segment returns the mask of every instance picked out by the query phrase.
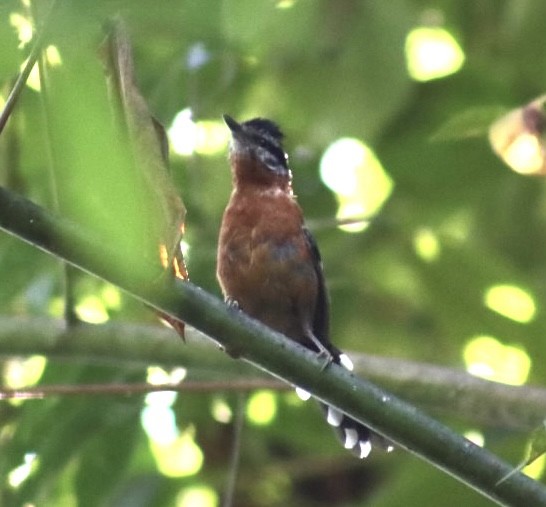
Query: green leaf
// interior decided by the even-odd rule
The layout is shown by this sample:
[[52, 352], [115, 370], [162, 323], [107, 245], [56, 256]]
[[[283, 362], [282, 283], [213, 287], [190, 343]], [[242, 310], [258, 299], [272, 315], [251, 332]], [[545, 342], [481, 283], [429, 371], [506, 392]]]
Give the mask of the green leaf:
[[458, 140], [475, 137], [486, 137], [491, 123], [508, 111], [507, 108], [500, 106], [488, 106], [484, 107], [476, 107], [465, 110], [455, 114], [448, 118], [446, 122], [437, 129], [429, 139], [434, 142]]

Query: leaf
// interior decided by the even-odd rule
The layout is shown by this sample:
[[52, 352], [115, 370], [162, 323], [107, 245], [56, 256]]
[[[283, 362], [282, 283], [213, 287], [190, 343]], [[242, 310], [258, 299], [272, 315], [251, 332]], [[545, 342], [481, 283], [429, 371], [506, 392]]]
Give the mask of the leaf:
[[[147, 195], [148, 217], [153, 217], [142, 224], [144, 233], [152, 238], [156, 248], [157, 259], [174, 277], [184, 280], [189, 278], [180, 244], [184, 231], [185, 208], [179, 196], [176, 192], [167, 166], [168, 154], [168, 142], [165, 130], [159, 121], [153, 117], [144, 98], [137, 86], [134, 68], [132, 50], [124, 22], [119, 17], [112, 23], [108, 36], [108, 54], [106, 59], [107, 67], [110, 73], [110, 92], [117, 100], [119, 121], [126, 130], [136, 166], [135, 179], [140, 180]], [[172, 325], [177, 332], [184, 338], [184, 324], [160, 313], [162, 318]]]
[[486, 106], [471, 108], [456, 114], [450, 118], [431, 136], [430, 141], [435, 142], [458, 140], [477, 137], [486, 137], [488, 133], [491, 123], [507, 112], [507, 108], [500, 106]]
[[543, 420], [542, 424], [532, 432], [528, 447], [527, 457], [522, 460], [512, 471], [499, 480], [496, 484], [496, 486], [504, 482], [510, 477], [532, 463], [546, 453], [546, 420]]
[[131, 45], [125, 23], [118, 17], [111, 25], [108, 36], [106, 64], [109, 72], [110, 93], [117, 101], [119, 120], [122, 126], [127, 132], [137, 171], [135, 177], [142, 177], [147, 192], [149, 212], [156, 217], [149, 226], [151, 230], [144, 231], [157, 238], [157, 245], [164, 245], [168, 258], [163, 265], [169, 264], [177, 251], [181, 260], [181, 271], [180, 278], [187, 278], [179, 246], [184, 226], [185, 209], [180, 198], [174, 189], [167, 165], [168, 143], [164, 128], [152, 115], [145, 100], [140, 91], [136, 82]]

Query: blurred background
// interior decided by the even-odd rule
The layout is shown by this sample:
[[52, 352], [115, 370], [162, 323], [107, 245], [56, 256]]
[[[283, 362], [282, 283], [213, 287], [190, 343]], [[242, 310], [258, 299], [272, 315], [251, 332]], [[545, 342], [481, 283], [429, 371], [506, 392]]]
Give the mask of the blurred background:
[[[215, 273], [216, 242], [221, 216], [232, 189], [227, 157], [229, 134], [220, 117], [225, 112], [242, 121], [259, 115], [277, 121], [285, 133], [296, 193], [321, 250], [331, 298], [333, 341], [343, 349], [458, 368], [485, 378], [514, 385], [543, 385], [546, 380], [546, 266], [546, 203], [543, 179], [522, 175], [533, 171], [515, 162], [516, 172], [494, 154], [487, 133], [492, 121], [540, 96], [545, 88], [546, 3], [538, 0], [337, 0], [165, 0], [153, 3], [136, 0], [103, 0], [87, 4], [72, 2], [49, 18], [52, 34], [44, 48], [41, 77], [36, 66], [0, 139], [0, 183], [53, 210], [65, 194], [85, 226], [102, 222], [92, 175], [119, 194], [131, 193], [130, 182], [106, 178], [118, 154], [106, 127], [110, 109], [100, 54], [105, 22], [119, 15], [125, 20], [133, 46], [137, 83], [152, 112], [168, 131], [172, 180], [188, 211], [183, 246], [192, 282], [219, 296]], [[0, 402], [0, 497], [2, 505], [79, 506], [220, 506], [229, 470], [234, 420], [240, 403], [236, 394], [214, 393], [52, 397], [41, 400]], [[426, 506], [491, 506], [491, 502], [403, 450], [358, 461], [340, 447], [313, 404], [300, 402], [291, 392], [252, 391], [246, 402], [240, 466], [233, 506]], [[58, 261], [3, 233], [0, 237], [0, 307], [3, 318], [20, 318], [21, 326], [35, 318], [62, 319], [65, 298], [62, 266]], [[73, 385], [96, 382], [158, 382], [183, 378], [187, 371], [159, 365], [125, 364], [121, 355], [112, 363], [40, 356], [16, 357], [0, 342], [2, 383], [8, 387], [51, 383]], [[0, 104], [4, 104], [16, 76], [29, 53], [35, 25], [44, 21], [44, 10], [28, 0], [3, 0], [0, 6]], [[108, 322], [154, 324], [154, 314], [113, 287], [88, 276], [79, 276], [72, 295], [76, 318], [98, 325]], [[490, 424], [477, 425], [456, 414], [447, 414], [442, 421], [515, 464], [523, 457], [527, 434]], [[527, 473], [542, 478], [544, 462], [539, 459]], [[506, 148], [507, 125], [494, 141]]]

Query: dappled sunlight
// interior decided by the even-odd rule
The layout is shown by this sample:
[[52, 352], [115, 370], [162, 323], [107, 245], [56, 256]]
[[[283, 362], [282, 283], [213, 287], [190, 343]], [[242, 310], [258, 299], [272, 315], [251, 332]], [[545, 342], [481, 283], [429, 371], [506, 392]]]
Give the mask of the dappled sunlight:
[[79, 320], [93, 324], [101, 324], [107, 322], [110, 318], [106, 306], [100, 297], [93, 295], [89, 295], [82, 298], [75, 306], [75, 312]]
[[291, 8], [295, 5], [297, 0], [278, 0], [276, 6], [279, 9], [287, 9]]
[[464, 52], [455, 38], [446, 29], [439, 27], [416, 27], [407, 36], [405, 48], [407, 65], [410, 77], [417, 81], [426, 81], [445, 77], [459, 71], [463, 65], [465, 60]]
[[440, 245], [437, 235], [430, 229], [426, 228], [420, 228], [414, 235], [413, 242], [416, 253], [421, 259], [427, 262], [431, 262], [437, 260], [441, 252]]
[[[39, 92], [41, 89], [41, 84], [40, 80], [39, 69], [37, 65], [35, 64], [32, 69], [26, 82], [26, 86], [27, 86], [35, 91]], [[21, 65], [21, 72], [27, 64], [26, 59]]]
[[277, 414], [277, 399], [276, 394], [268, 390], [263, 390], [253, 393], [248, 400], [246, 410], [246, 417], [252, 424], [259, 425], [267, 425], [271, 423]]
[[515, 345], [504, 345], [494, 337], [481, 335], [473, 338], [468, 342], [464, 348], [463, 355], [467, 371], [473, 375], [490, 380], [512, 385], [523, 385], [527, 380], [530, 372], [531, 364], [531, 360], [529, 356], [522, 347]]
[[120, 289], [113, 285], [109, 284], [105, 284], [100, 292], [100, 296], [104, 303], [107, 308], [113, 310], [117, 310], [121, 309], [122, 304], [122, 300], [121, 293]]
[[[175, 393], [169, 392], [160, 392], [158, 393], [149, 393], [153, 396], [147, 396], [147, 406], [142, 410], [141, 417], [141, 424], [148, 437], [152, 442], [163, 445], [168, 445], [174, 442], [178, 436], [178, 430], [174, 412], [171, 407], [169, 402], [175, 399]], [[150, 402], [152, 397], [154, 401]]]
[[44, 356], [36, 355], [23, 359], [16, 358], [4, 360], [3, 365], [2, 385], [8, 388], [14, 389], [36, 385], [39, 381], [46, 367], [47, 361]]
[[337, 219], [342, 220], [356, 219], [355, 223], [340, 226], [340, 228], [348, 232], [359, 232], [367, 227], [369, 219], [378, 212], [393, 190], [393, 181], [386, 172], [372, 149], [358, 139], [350, 138], [341, 138], [332, 143], [323, 154], [320, 164], [320, 173], [322, 181], [335, 193], [338, 203]]
[[523, 131], [518, 133], [509, 141], [504, 141], [504, 134], [500, 131], [504, 128], [508, 128], [508, 124], [499, 123], [492, 126], [490, 133], [490, 140], [494, 149], [504, 162], [512, 169], [516, 172], [525, 175], [540, 174], [544, 171], [545, 159], [544, 150], [542, 146], [542, 140], [534, 133]]
[[[160, 472], [169, 477], [181, 477], [195, 474], [201, 469], [203, 461], [203, 453], [194, 440], [194, 430], [191, 426], [180, 432], [176, 422], [176, 416], [172, 407], [177, 398], [177, 393], [173, 391], [161, 391], [147, 394], [145, 398], [145, 405], [141, 413], [141, 424], [147, 436], [150, 448]], [[176, 368], [169, 372], [159, 366], [148, 367], [147, 382], [154, 385], [162, 385], [168, 383], [179, 383], [185, 378], [187, 371], [183, 368]]]
[[[51, 45], [46, 48], [44, 53], [46, 62], [50, 67], [54, 67], [58, 66], [62, 64], [62, 60], [59, 52], [56, 46]], [[41, 84], [38, 64], [34, 64], [28, 78], [25, 85], [37, 92], [41, 91]], [[20, 66], [22, 72], [27, 63], [26, 59]]]
[[[10, 25], [16, 30], [19, 41], [19, 48], [21, 49], [25, 47], [32, 39], [34, 32], [31, 20], [19, 13], [14, 12], [9, 15]], [[62, 64], [62, 60], [57, 47], [53, 45], [50, 45], [45, 48], [44, 54], [46, 63], [51, 66], [57, 66]], [[40, 83], [38, 71], [38, 66], [34, 65], [33, 69], [26, 84], [31, 88], [36, 90], [40, 90]], [[21, 70], [26, 64], [26, 60], [21, 66]]]
[[[173, 391], [161, 391], [147, 394], [145, 398], [145, 406], [142, 411], [141, 416], [141, 423], [149, 439], [160, 444], [168, 444], [174, 442], [178, 436], [178, 429], [176, 425], [175, 415], [172, 406], [177, 398], [177, 393]], [[148, 368], [147, 377], [147, 383], [154, 385], [162, 385], [170, 382], [171, 376], [167, 371], [160, 367], [153, 366]]]
[[536, 305], [533, 296], [528, 292], [514, 285], [496, 285], [487, 289], [484, 296], [485, 305], [492, 310], [512, 320], [522, 323], [526, 323], [530, 322], [534, 319], [536, 312]]
[[46, 49], [45, 54], [47, 63], [52, 67], [58, 66], [62, 64], [62, 59], [58, 49], [57, 46], [53, 45], [49, 45]]
[[187, 108], [176, 114], [172, 124], [167, 131], [170, 143], [174, 152], [180, 155], [190, 155], [194, 152], [197, 141], [197, 125], [193, 122], [191, 109]]
[[[121, 291], [116, 287], [110, 284], [106, 283], [99, 289], [96, 292], [78, 297], [74, 309], [77, 316], [81, 321], [96, 324], [100, 324], [110, 320], [109, 311], [116, 312], [122, 310], [122, 300]], [[62, 318], [65, 311], [66, 301], [61, 297], [52, 297], [48, 304], [47, 313], [53, 317]]]
[[150, 441], [150, 447], [159, 472], [168, 477], [183, 477], [197, 474], [202, 468], [204, 458], [201, 448], [196, 444], [193, 434], [193, 429], [191, 427], [178, 435], [174, 440], [168, 443], [159, 442], [155, 440]]
[[16, 30], [19, 41], [19, 48], [22, 48], [32, 40], [33, 34], [33, 28], [32, 23], [30, 19], [16, 12], [12, 12], [9, 16], [10, 25]]
[[485, 439], [483, 433], [479, 431], [475, 430], [469, 430], [464, 433], [464, 437], [480, 447], [484, 447], [485, 441]]
[[546, 455], [543, 454], [532, 462], [532, 463], [523, 468], [522, 471], [524, 474], [536, 480], [540, 479], [543, 475], [546, 467]]
[[543, 150], [538, 138], [532, 134], [524, 132], [517, 136], [514, 140], [506, 149], [503, 154], [504, 161], [515, 171], [522, 174], [531, 174], [540, 172], [544, 164], [544, 155]]
[[204, 485], [196, 485], [185, 488], [177, 495], [175, 507], [215, 507], [219, 505], [219, 500], [218, 495], [215, 490], [208, 486]]
[[155, 366], [150, 366], [147, 370], [147, 382], [153, 385], [174, 384], [179, 383], [183, 381], [187, 374], [187, 370], [182, 367], [173, 368], [172, 370], [168, 371], [161, 367]]
[[224, 398], [216, 397], [212, 400], [211, 407], [211, 413], [213, 418], [217, 421], [224, 424], [230, 423], [233, 417], [233, 412], [231, 408]]
[[34, 472], [38, 469], [39, 463], [36, 453], [30, 452], [24, 455], [23, 459], [23, 463], [9, 472], [7, 477], [8, 483], [12, 488], [16, 489], [20, 487], [30, 476]]
[[546, 175], [546, 150], [543, 136], [545, 116], [544, 107], [546, 96], [541, 96], [523, 107], [512, 110], [494, 122], [489, 129], [489, 140], [494, 152], [515, 172], [525, 175]]
[[[0, 380], [5, 388], [0, 439], [4, 486], [0, 499], [27, 507], [154, 503], [176, 507], [350, 505], [389, 502], [410, 507], [447, 502], [469, 504], [481, 495], [509, 504], [519, 491], [492, 482], [466, 487], [479, 472], [480, 459], [501, 470], [488, 448], [522, 468], [527, 413], [496, 393], [500, 386], [470, 375], [505, 383], [504, 390], [528, 391], [546, 375], [539, 354], [543, 346], [540, 272], [546, 251], [539, 234], [546, 206], [543, 182], [513, 174], [492, 151], [486, 136], [492, 122], [511, 108], [501, 104], [526, 96], [541, 77], [539, 17], [522, 8], [516, 24], [490, 2], [470, 14], [455, 2], [315, 2], [307, 0], [226, 1], [207, 9], [199, 2], [161, 3], [122, 2], [98, 2], [81, 9], [68, 2], [8, 1], [0, 31], [3, 50], [1, 104], [12, 94], [1, 145], [4, 222], [0, 246], [5, 344]], [[248, 155], [271, 166], [238, 192], [242, 200], [234, 234], [249, 232], [251, 249], [262, 240], [255, 222], [266, 222], [265, 242], [291, 228], [273, 202], [302, 205], [293, 230], [300, 232], [303, 218], [317, 238], [325, 263], [325, 284], [332, 301], [329, 323], [315, 303], [301, 319], [316, 329], [330, 326], [333, 347], [407, 359], [409, 369], [426, 360], [434, 370], [455, 368], [489, 393], [500, 415], [490, 428], [487, 414], [425, 399], [424, 392], [408, 392], [408, 404], [426, 404], [432, 417], [401, 421], [392, 433], [419, 426], [391, 455], [394, 445], [377, 445], [367, 461], [368, 444], [361, 441], [359, 458], [348, 449], [360, 436], [352, 429], [331, 431], [354, 400], [339, 400], [339, 410], [321, 410], [321, 400], [308, 393], [308, 403], [295, 394], [294, 384], [311, 389], [303, 377], [282, 389], [246, 374], [245, 357], [282, 374], [282, 369], [246, 347], [241, 351], [222, 328], [218, 312], [205, 313], [209, 301], [225, 308], [220, 292], [237, 293], [216, 279], [219, 231], [233, 181], [231, 164]], [[512, 132], [502, 148], [508, 162], [531, 172], [546, 168], [543, 139], [524, 122], [521, 101], [517, 121], [524, 135]], [[404, 448], [423, 456], [436, 427], [447, 422], [460, 438], [457, 453], [473, 457], [465, 462], [436, 454], [421, 463], [406, 459]], [[224, 112], [243, 122], [258, 118], [251, 147], [221, 119]], [[187, 345], [156, 321], [163, 318], [181, 334], [185, 325], [160, 310], [176, 306], [185, 312]], [[281, 193], [285, 147], [294, 171], [293, 192]], [[398, 362], [385, 360], [382, 382], [396, 382]], [[84, 270], [65, 287], [63, 262]], [[277, 275], [255, 272], [256, 293]], [[533, 477], [545, 477], [543, 458], [525, 471]], [[16, 77], [29, 54], [25, 75], [34, 69], [28, 83]], [[192, 283], [183, 284], [185, 262], [191, 267]], [[93, 338], [89, 341], [71, 324], [74, 320]], [[316, 262], [305, 266], [316, 283]], [[379, 395], [386, 411], [393, 400]], [[290, 245], [276, 257], [291, 257]], [[283, 137], [265, 118], [278, 122]], [[288, 300], [288, 313], [301, 305]]]
[[192, 112], [190, 108], [186, 108], [177, 113], [171, 125], [168, 130], [168, 137], [173, 150], [176, 154], [184, 156], [189, 156], [196, 153], [202, 155], [215, 155], [224, 152], [228, 143], [230, 135], [223, 122], [216, 120], [203, 120], [194, 122], [192, 118]]
[[47, 314], [53, 317], [57, 318], [61, 318], [64, 316], [64, 312], [66, 304], [64, 297], [56, 296], [57, 297], [52, 297], [49, 301], [47, 305]]

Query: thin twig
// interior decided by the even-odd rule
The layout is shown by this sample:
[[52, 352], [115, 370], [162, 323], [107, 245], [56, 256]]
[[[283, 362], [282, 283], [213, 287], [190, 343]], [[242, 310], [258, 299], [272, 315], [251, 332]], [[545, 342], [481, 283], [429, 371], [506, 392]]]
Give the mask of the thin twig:
[[53, 0], [40, 31], [37, 34], [33, 42], [32, 48], [25, 65], [23, 69], [19, 74], [13, 87], [6, 101], [4, 109], [0, 113], [0, 134], [2, 133], [22, 91], [25, 84], [35, 64], [42, 49], [43, 43], [46, 36], [48, 24], [57, 0]]
[[369, 225], [372, 221], [376, 219], [376, 215], [360, 215], [356, 216], [343, 218], [318, 218], [307, 220], [306, 223], [309, 228], [314, 231], [325, 229], [329, 229], [341, 226], [356, 225], [363, 225], [361, 224]]
[[237, 397], [237, 403], [235, 413], [235, 417], [233, 429], [233, 435], [229, 469], [224, 497], [223, 507], [232, 507], [234, 503], [236, 484], [240, 466], [240, 453], [242, 442], [242, 433], [244, 425], [245, 416], [245, 412], [247, 397], [247, 393], [239, 393]]
[[123, 383], [101, 384], [59, 385], [49, 385], [12, 389], [0, 388], [0, 400], [11, 399], [41, 399], [51, 396], [61, 395], [66, 396], [95, 395], [128, 395], [145, 394], [153, 392], [170, 391], [199, 393], [208, 392], [229, 391], [246, 392], [259, 389], [287, 390], [291, 387], [280, 381], [272, 379], [249, 379], [238, 381], [187, 381], [180, 383], [154, 385], [146, 383]]

